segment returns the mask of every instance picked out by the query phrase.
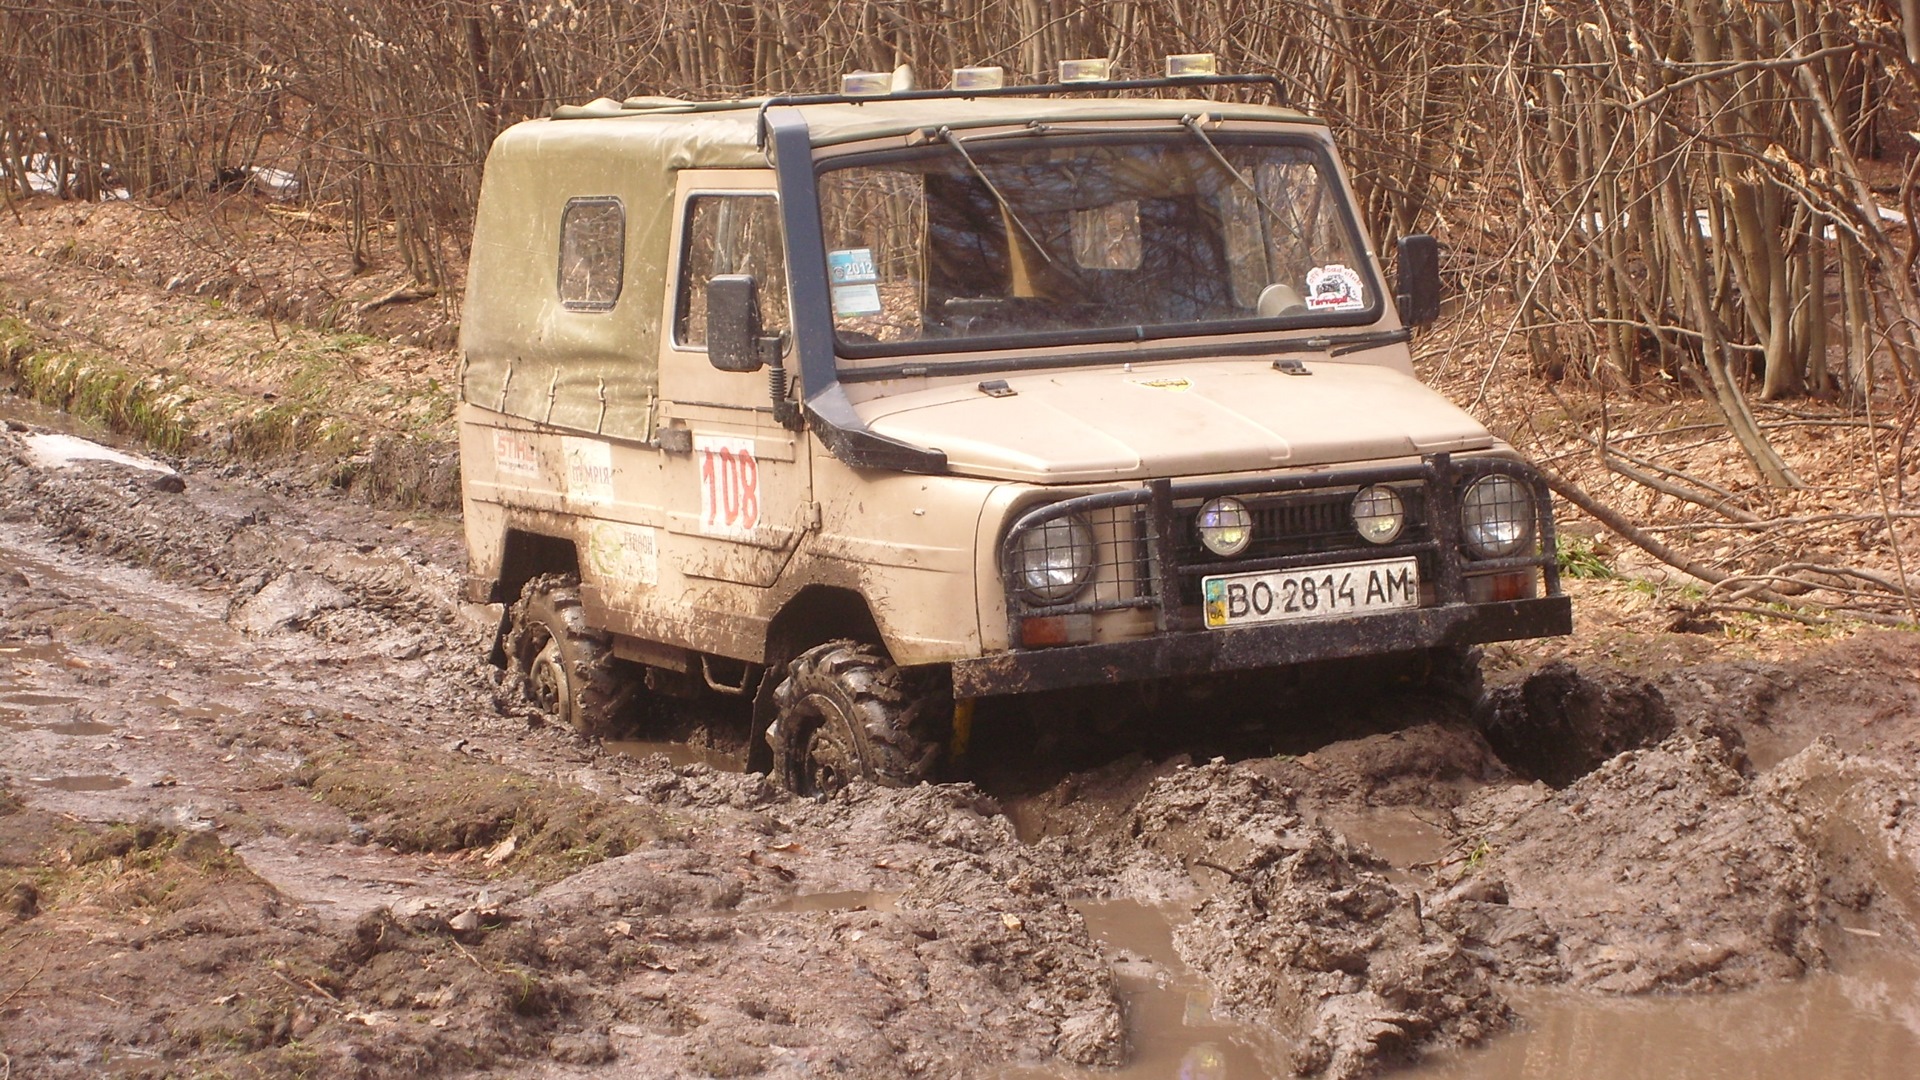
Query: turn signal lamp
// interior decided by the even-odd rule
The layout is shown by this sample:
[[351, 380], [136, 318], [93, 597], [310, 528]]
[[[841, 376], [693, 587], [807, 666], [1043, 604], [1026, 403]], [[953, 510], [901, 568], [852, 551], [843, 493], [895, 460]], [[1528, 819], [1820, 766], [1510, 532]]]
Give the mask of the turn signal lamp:
[[971, 91], [1001, 89], [1004, 84], [1004, 69], [999, 66], [975, 66], [959, 68], [953, 71], [950, 89], [960, 91]]
[[842, 75], [841, 93], [847, 96], [876, 96], [888, 94], [893, 90], [894, 74], [857, 71]]
[[1066, 83], [1101, 82], [1110, 80], [1112, 72], [1112, 62], [1110, 58], [1064, 60], [1059, 63], [1059, 82]]
[[1209, 53], [1167, 55], [1165, 61], [1167, 78], [1212, 76], [1217, 74], [1217, 63], [1215, 54]]

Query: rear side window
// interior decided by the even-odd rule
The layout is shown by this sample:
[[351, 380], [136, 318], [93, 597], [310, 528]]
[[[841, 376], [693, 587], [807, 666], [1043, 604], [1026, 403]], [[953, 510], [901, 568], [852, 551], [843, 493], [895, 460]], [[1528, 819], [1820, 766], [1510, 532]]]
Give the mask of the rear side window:
[[717, 275], [751, 275], [757, 280], [762, 330], [778, 334], [788, 326], [784, 254], [776, 199], [767, 195], [696, 195], [688, 199], [675, 312], [675, 342], [681, 346], [704, 347], [706, 343], [706, 283]]
[[562, 214], [558, 279], [559, 296], [565, 309], [578, 311], [608, 311], [614, 307], [622, 288], [625, 226], [624, 206], [617, 197], [600, 196], [569, 199]]

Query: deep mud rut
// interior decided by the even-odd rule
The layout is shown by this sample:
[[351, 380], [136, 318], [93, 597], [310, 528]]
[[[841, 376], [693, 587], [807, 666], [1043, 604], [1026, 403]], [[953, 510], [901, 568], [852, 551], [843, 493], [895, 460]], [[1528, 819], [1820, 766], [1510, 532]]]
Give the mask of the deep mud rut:
[[[1834, 972], [1895, 972], [1871, 1013], [1879, 1049], [1847, 1069], [1866, 1076], [1920, 1052], [1920, 964], [1920, 643], [1911, 635], [1861, 635], [1790, 662], [1727, 662], [1635, 675], [1551, 664], [1504, 681], [1477, 708], [1387, 695], [1351, 716], [1277, 715], [1271, 751], [1234, 760], [1111, 754], [1094, 768], [982, 770], [987, 780], [796, 801], [754, 776], [587, 746], [499, 701], [497, 674], [480, 662], [494, 615], [456, 602], [457, 529], [204, 471], [60, 460], [37, 430], [16, 427], [0, 436], [0, 1036], [8, 1075], [1080, 1076], [1368, 1075], [1439, 1053], [1448, 1075], [1495, 1075], [1503, 1048], [1665, 993], [1755, 1002], [1832, 991]], [[1479, 1058], [1450, 1050], [1493, 1041]]]

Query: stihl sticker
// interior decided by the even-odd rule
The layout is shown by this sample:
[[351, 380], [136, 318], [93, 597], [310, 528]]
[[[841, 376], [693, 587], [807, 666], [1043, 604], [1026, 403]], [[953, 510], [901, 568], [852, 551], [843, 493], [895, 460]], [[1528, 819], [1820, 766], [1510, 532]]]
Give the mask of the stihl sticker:
[[538, 480], [541, 476], [535, 444], [530, 437], [509, 431], [495, 430], [493, 436], [496, 475]]

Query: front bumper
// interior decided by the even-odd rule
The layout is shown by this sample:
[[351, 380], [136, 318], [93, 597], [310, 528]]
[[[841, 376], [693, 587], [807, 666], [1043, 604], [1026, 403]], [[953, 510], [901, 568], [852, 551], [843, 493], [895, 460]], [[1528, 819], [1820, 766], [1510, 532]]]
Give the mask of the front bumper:
[[952, 664], [953, 690], [957, 698], [976, 698], [1083, 686], [1276, 667], [1313, 661], [1567, 634], [1572, 630], [1571, 603], [1564, 594], [1539, 598], [1474, 604], [1461, 603], [1344, 618], [1210, 630], [1177, 631], [1128, 641], [1006, 652]]

